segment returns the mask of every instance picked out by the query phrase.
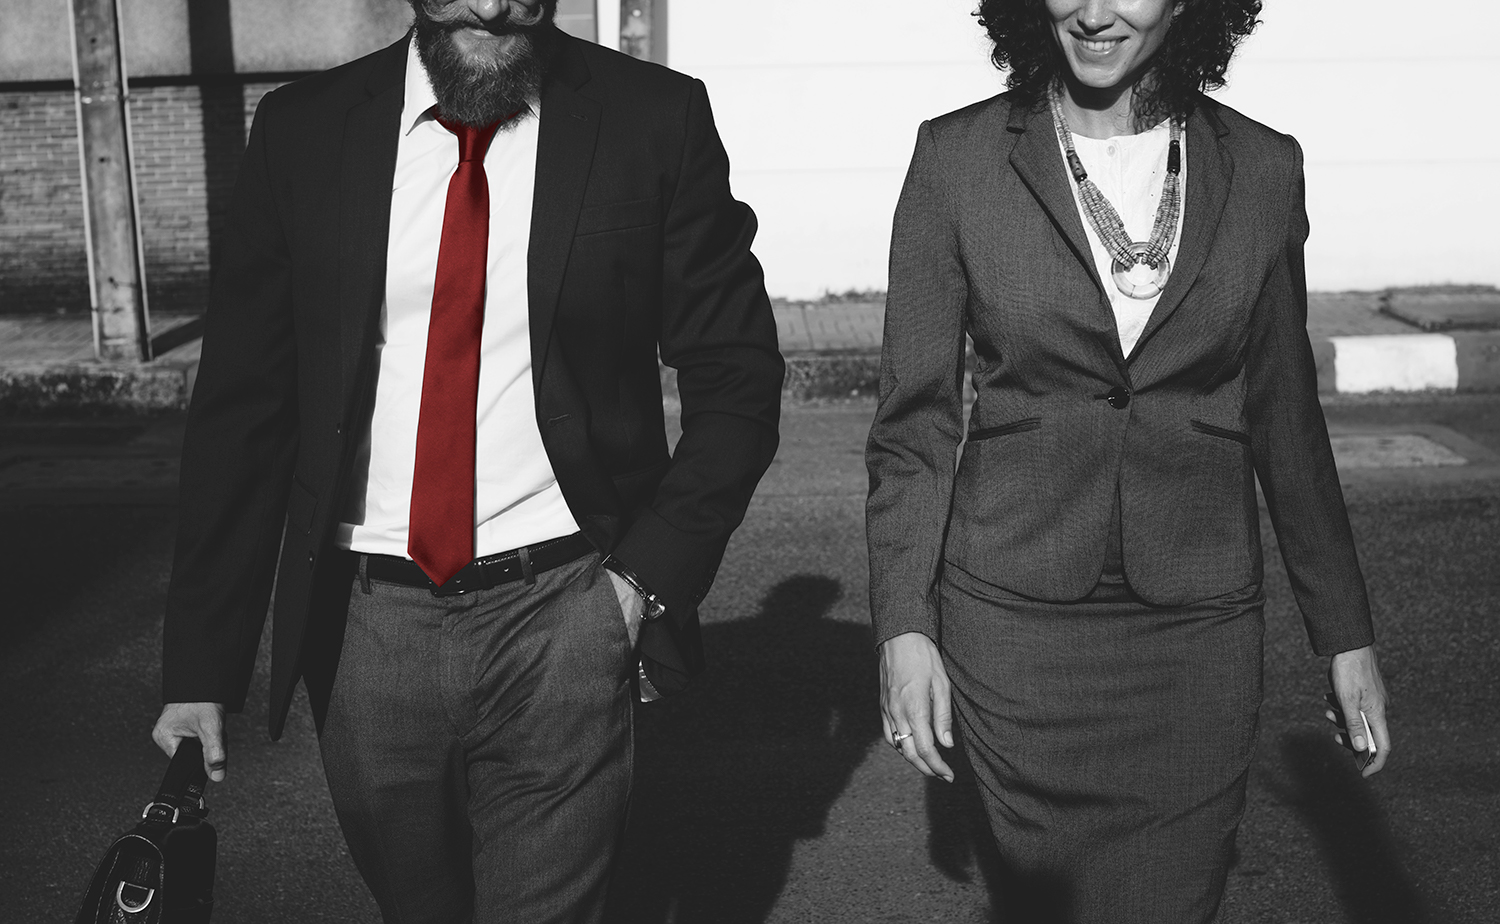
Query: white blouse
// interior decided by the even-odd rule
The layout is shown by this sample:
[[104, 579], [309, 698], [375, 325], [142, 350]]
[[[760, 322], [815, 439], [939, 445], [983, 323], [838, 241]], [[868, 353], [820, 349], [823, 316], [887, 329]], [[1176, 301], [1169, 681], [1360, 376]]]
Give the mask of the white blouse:
[[[1170, 142], [1169, 121], [1164, 121], [1149, 131], [1097, 140], [1072, 133], [1074, 147], [1088, 175], [1118, 213], [1132, 241], [1148, 241], [1163, 192]], [[1069, 184], [1092, 251], [1095, 264], [1113, 310], [1122, 351], [1129, 357], [1161, 295], [1139, 300], [1125, 295], [1111, 282], [1113, 259], [1090, 222], [1081, 200], [1077, 183], [1069, 175]], [[1167, 256], [1175, 270], [1182, 233], [1187, 191], [1186, 132], [1180, 138], [1179, 209], [1177, 228]]]

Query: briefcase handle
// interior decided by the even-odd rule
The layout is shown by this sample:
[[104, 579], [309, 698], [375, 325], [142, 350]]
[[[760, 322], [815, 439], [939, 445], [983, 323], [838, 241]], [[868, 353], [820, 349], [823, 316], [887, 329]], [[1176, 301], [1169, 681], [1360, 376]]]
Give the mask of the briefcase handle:
[[176, 823], [183, 812], [201, 818], [207, 814], [204, 793], [208, 778], [203, 765], [201, 740], [188, 736], [180, 740], [178, 747], [171, 760], [156, 797], [143, 811], [142, 819]]

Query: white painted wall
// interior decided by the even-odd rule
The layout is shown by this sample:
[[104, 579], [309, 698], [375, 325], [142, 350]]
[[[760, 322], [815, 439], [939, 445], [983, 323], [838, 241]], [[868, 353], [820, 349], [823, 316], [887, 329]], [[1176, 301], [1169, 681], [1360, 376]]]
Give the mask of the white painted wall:
[[[1251, 116], [1297, 136], [1306, 151], [1311, 238], [1308, 248], [1309, 285], [1324, 290], [1445, 282], [1500, 283], [1500, 123], [1481, 81], [1500, 72], [1500, 46], [1485, 36], [1492, 0], [1456, 0], [1428, 6], [1397, 0], [1267, 0], [1261, 28], [1245, 45], [1219, 98]], [[891, 217], [920, 120], [998, 93], [1003, 79], [988, 63], [986, 39], [971, 15], [976, 0], [766, 0], [749, 6], [716, 0], [671, 0], [670, 65], [706, 81], [733, 165], [735, 193], [754, 207], [762, 222], [757, 246], [772, 294], [801, 299], [833, 290], [884, 288]]]

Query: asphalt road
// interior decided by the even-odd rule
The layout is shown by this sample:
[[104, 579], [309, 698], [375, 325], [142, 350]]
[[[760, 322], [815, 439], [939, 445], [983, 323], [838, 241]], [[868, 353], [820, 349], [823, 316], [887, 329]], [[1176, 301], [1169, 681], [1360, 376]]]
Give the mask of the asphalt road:
[[[990, 921], [985, 838], [965, 786], [925, 782], [880, 741], [864, 584], [862, 439], [873, 407], [863, 403], [788, 409], [782, 451], [735, 540], [704, 611], [711, 669], [690, 695], [639, 710], [635, 804], [614, 904], [617, 924]], [[1500, 396], [1336, 402], [1328, 410], [1336, 432], [1365, 440], [1414, 432], [1461, 454], [1470, 464], [1423, 468], [1363, 468], [1346, 471], [1346, 490], [1376, 613], [1380, 653], [1394, 701], [1393, 764], [1373, 781], [1361, 781], [1322, 723], [1323, 664], [1311, 655], [1277, 557], [1268, 554], [1266, 684], [1258, 753], [1223, 917], [1224, 922], [1483, 922], [1500, 915]], [[156, 712], [160, 615], [171, 559], [177, 420], [0, 423], [0, 855], [0, 922], [70, 921], [90, 871], [112, 837], [130, 826], [165, 768], [147, 735]], [[282, 742], [266, 741], [264, 662], [244, 716], [231, 717], [231, 776], [208, 794], [220, 837], [217, 923], [377, 920], [334, 824], [305, 702], [299, 702]]]

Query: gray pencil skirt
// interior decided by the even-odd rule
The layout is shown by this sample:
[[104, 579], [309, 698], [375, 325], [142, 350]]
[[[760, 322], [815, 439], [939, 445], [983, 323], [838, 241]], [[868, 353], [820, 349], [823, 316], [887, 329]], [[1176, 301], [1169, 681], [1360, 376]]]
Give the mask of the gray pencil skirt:
[[1061, 604], [1025, 599], [948, 565], [941, 587], [941, 648], [954, 690], [955, 723], [1000, 851], [1002, 920], [1174, 924], [1212, 921], [1219, 906], [1241, 818], [1262, 693], [1263, 594], [1259, 585], [1181, 607], [1150, 607], [1109, 577], [1081, 602]]

